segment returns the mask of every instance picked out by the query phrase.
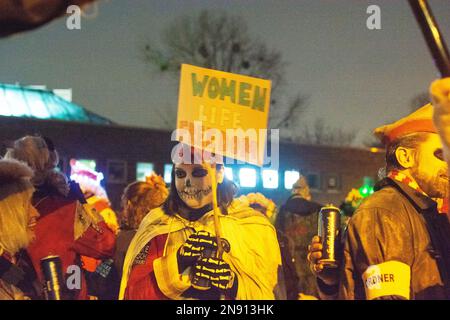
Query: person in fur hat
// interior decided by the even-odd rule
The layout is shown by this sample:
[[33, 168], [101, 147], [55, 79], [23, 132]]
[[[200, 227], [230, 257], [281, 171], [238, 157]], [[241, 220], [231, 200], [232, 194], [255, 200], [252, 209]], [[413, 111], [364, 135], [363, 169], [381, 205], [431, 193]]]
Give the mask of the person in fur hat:
[[41, 298], [40, 286], [30, 260], [26, 253], [23, 249], [27, 248], [35, 236], [35, 232], [36, 222], [39, 214], [31, 203], [34, 188], [30, 181], [33, 175], [32, 170], [25, 164], [15, 160], [6, 160], [2, 159], [0, 162], [0, 300], [14, 300], [37, 299]]
[[[66, 177], [57, 170], [58, 155], [51, 141], [37, 136], [26, 136], [14, 142], [13, 146], [6, 153], [5, 158], [16, 159], [26, 162], [34, 171], [34, 175], [31, 181], [35, 187], [32, 202], [40, 214], [36, 227], [36, 239], [27, 249], [39, 278], [43, 280], [40, 264], [41, 259], [50, 255], [58, 255], [61, 259], [63, 272], [67, 271], [69, 266], [80, 266], [79, 259], [80, 255], [101, 259], [113, 256], [115, 245], [115, 235], [107, 226], [99, 214], [85, 209], [81, 202], [83, 198], [81, 193], [74, 198], [70, 194], [77, 194], [69, 187]], [[75, 285], [67, 289], [66, 299], [87, 299], [86, 282], [80, 268], [78, 274], [81, 281], [75, 281]]]

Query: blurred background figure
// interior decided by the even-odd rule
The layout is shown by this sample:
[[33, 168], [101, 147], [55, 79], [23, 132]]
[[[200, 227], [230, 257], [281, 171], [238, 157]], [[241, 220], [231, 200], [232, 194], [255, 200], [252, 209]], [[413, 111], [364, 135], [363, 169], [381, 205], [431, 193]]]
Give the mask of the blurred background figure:
[[[99, 214], [85, 208], [83, 204], [85, 200], [77, 184], [69, 185], [66, 177], [57, 168], [59, 158], [51, 140], [36, 136], [26, 136], [15, 141], [12, 147], [8, 149], [5, 158], [18, 160], [26, 162], [34, 171], [34, 175], [31, 181], [36, 189], [33, 195], [32, 202], [40, 214], [36, 227], [36, 239], [27, 249], [41, 283], [43, 279], [40, 263], [41, 259], [50, 255], [56, 255], [60, 257], [62, 264], [63, 274], [67, 271], [69, 266], [81, 266], [80, 255], [101, 259], [113, 256], [115, 245], [115, 235], [107, 226]], [[73, 288], [67, 288], [65, 299], [88, 299], [85, 275], [79, 270], [80, 281], [75, 282]]]
[[114, 259], [115, 266], [121, 277], [123, 264], [128, 247], [138, 228], [144, 217], [153, 209], [161, 206], [167, 198], [169, 193], [168, 189], [162, 177], [158, 175], [154, 174], [147, 177], [145, 182], [139, 181], [134, 182], [128, 185], [124, 190], [121, 201], [122, 206], [121, 221], [121, 227], [117, 239], [116, 251]]
[[317, 226], [318, 214], [322, 205], [313, 201], [310, 192], [308, 184], [304, 176], [301, 176], [297, 182], [293, 185], [292, 194], [283, 206], [281, 206], [276, 219], [276, 227], [280, 234], [279, 238], [280, 246], [285, 247], [281, 250], [285, 252], [290, 252], [291, 261], [283, 261], [285, 270], [288, 298], [297, 299], [300, 293], [304, 296], [317, 296], [318, 292], [317, 290], [315, 277], [310, 273], [306, 258], [308, 253], [307, 249], [311, 238], [317, 233]]
[[0, 300], [10, 300], [41, 299], [41, 289], [31, 262], [25, 250], [24, 250], [34, 238], [35, 234], [36, 220], [39, 216], [37, 210], [31, 205], [31, 201], [34, 190], [33, 186], [30, 181], [33, 174], [32, 170], [25, 164], [15, 160], [0, 160]]
[[[282, 273], [279, 277], [279, 285], [277, 288], [278, 291], [275, 295], [277, 300], [297, 300], [298, 296], [298, 289], [297, 285], [299, 281], [293, 260], [287, 237], [280, 231], [277, 230], [277, 237], [279, 245], [282, 262]], [[276, 220], [276, 206], [274, 202], [260, 193], [248, 193], [250, 194], [240, 196], [239, 200], [247, 204], [252, 208], [262, 213], [270, 220], [273, 225]]]
[[[71, 171], [70, 179], [78, 184], [87, 203], [84, 208], [91, 211], [93, 215], [100, 214], [108, 227], [116, 236], [119, 231], [119, 226], [116, 214], [111, 208], [111, 204], [106, 191], [101, 184], [104, 177], [102, 173], [91, 169], [79, 161], [73, 159], [70, 161]], [[114, 282], [118, 282], [117, 278], [118, 276], [112, 268], [113, 260], [110, 258], [104, 261], [86, 256], [81, 256], [82, 266], [85, 271], [88, 289], [89, 299], [113, 299], [117, 296], [113, 293], [118, 290], [118, 285], [114, 286]]]
[[[430, 85], [429, 92], [434, 107], [433, 122], [436, 127], [441, 140], [442, 141], [444, 157], [449, 167], [450, 163], [450, 77], [436, 80]], [[440, 213], [446, 213], [450, 222], [449, 203], [449, 199], [445, 197], [442, 201]]]
[[100, 214], [110, 229], [116, 234], [119, 232], [119, 225], [116, 213], [115, 213], [111, 207], [111, 203], [109, 199], [106, 191], [101, 184], [104, 178], [103, 173], [91, 169], [74, 159], [70, 160], [71, 170], [71, 174], [70, 179], [74, 181], [79, 185], [84, 197], [91, 208]]
[[350, 191], [347, 195], [345, 199], [339, 208], [341, 209], [341, 224], [343, 227], [347, 225], [348, 221], [359, 206], [363, 200], [364, 198], [358, 189], [353, 188]]

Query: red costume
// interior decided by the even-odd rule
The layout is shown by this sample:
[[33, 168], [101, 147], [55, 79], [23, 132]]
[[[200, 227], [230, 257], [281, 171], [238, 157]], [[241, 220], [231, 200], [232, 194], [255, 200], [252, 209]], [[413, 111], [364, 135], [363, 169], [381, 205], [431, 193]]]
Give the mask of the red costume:
[[[134, 262], [134, 266], [132, 270], [128, 281], [128, 285], [126, 289], [124, 299], [127, 300], [164, 300], [168, 299], [159, 289], [154, 272], [153, 263], [155, 259], [163, 256], [164, 248], [167, 238], [167, 234], [165, 234], [154, 237], [141, 252]], [[151, 246], [152, 250], [148, 250]]]
[[[83, 207], [78, 201], [70, 200], [57, 196], [48, 196], [34, 203], [35, 207], [39, 211], [40, 215], [36, 228], [36, 240], [28, 247], [28, 251], [33, 263], [35, 269], [41, 281], [43, 276], [40, 265], [40, 260], [45, 257], [51, 255], [56, 255], [61, 258], [63, 270], [63, 275], [67, 270], [70, 265], [77, 265], [81, 267], [79, 256], [82, 255], [100, 259], [110, 257], [113, 255], [115, 247], [115, 235], [107, 226], [103, 221], [96, 223], [90, 220]], [[81, 271], [81, 290], [73, 295], [74, 299], [87, 299], [86, 281]]]

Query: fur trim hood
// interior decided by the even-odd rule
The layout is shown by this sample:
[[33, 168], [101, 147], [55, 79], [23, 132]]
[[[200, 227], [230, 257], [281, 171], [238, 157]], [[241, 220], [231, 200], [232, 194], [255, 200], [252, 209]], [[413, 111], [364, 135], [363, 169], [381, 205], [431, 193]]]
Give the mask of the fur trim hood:
[[24, 163], [17, 160], [11, 159], [0, 159], [0, 201], [11, 195], [25, 191], [27, 189], [33, 188], [30, 180], [33, 176], [33, 170]]

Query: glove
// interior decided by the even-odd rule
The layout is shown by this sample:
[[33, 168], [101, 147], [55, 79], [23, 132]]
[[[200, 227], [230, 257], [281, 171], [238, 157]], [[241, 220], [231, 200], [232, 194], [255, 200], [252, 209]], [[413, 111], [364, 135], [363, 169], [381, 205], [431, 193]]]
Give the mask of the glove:
[[224, 260], [214, 257], [201, 257], [197, 262], [194, 267], [193, 273], [195, 278], [199, 280], [202, 279], [209, 281], [211, 287], [219, 290], [224, 293], [234, 287], [235, 281], [234, 273], [231, 271], [230, 267]]
[[206, 231], [199, 231], [189, 236], [189, 237], [186, 241], [180, 248], [177, 253], [179, 270], [181, 274], [187, 267], [195, 264], [198, 259], [208, 251], [208, 256], [214, 255], [213, 253], [217, 251], [218, 246], [216, 241], [216, 237]]

